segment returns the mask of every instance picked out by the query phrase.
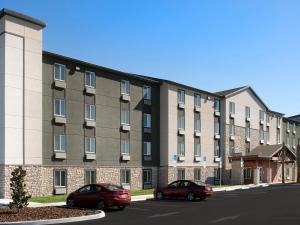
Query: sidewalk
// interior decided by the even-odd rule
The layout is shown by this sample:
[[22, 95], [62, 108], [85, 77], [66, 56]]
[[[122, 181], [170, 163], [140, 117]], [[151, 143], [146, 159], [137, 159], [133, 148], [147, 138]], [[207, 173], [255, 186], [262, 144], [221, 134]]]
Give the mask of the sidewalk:
[[[264, 183], [263, 183], [256, 185], [252, 184], [246, 185], [239, 185], [220, 187], [214, 187], [213, 190], [214, 192], [218, 192], [225, 191], [225, 192], [237, 190], [247, 189], [261, 187], [266, 187], [270, 185], [271, 184]], [[29, 207], [38, 207], [57, 206], [64, 206], [65, 204], [65, 202], [45, 203], [43, 203], [29, 202]], [[144, 201], [149, 199], [153, 199], [154, 198], [153, 194], [149, 194], [151, 195], [146, 195], [132, 196], [132, 202], [140, 201]], [[0, 199], [0, 208], [7, 207], [11, 199]]]

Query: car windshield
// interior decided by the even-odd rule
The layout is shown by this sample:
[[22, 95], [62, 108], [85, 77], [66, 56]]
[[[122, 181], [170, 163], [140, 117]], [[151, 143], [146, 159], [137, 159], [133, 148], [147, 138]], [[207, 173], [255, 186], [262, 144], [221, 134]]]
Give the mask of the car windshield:
[[124, 188], [120, 186], [114, 185], [104, 185], [105, 188], [112, 191], [117, 190], [124, 190]]

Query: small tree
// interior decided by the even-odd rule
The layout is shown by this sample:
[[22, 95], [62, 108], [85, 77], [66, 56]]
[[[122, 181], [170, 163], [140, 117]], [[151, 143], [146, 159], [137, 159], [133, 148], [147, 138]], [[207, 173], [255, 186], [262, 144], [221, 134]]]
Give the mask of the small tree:
[[12, 176], [10, 180], [11, 181], [10, 186], [10, 188], [12, 192], [12, 201], [9, 205], [9, 208], [15, 208], [19, 209], [22, 208], [27, 207], [28, 203], [28, 199], [32, 196], [27, 194], [29, 193], [25, 190], [26, 186], [24, 179], [26, 175], [26, 170], [23, 170], [22, 166], [18, 166], [20, 167], [15, 168], [13, 172], [11, 174]]

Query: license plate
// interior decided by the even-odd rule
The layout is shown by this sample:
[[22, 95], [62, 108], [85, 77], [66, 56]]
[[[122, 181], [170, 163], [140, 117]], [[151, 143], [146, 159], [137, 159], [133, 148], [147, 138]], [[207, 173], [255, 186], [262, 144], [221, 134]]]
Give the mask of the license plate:
[[121, 193], [120, 198], [127, 198], [127, 194], [122, 194]]

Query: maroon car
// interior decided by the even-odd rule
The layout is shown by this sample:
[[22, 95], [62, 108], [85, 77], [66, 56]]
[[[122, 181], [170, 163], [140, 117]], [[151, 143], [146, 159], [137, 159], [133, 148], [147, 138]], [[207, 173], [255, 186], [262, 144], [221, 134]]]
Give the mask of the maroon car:
[[85, 207], [96, 207], [100, 210], [105, 208], [118, 207], [119, 209], [123, 209], [131, 203], [131, 196], [128, 190], [126, 190], [119, 186], [111, 184], [105, 183], [94, 184], [86, 185], [73, 192], [68, 195], [66, 203], [70, 207], [76, 206]]
[[166, 187], [162, 188], [159, 188], [154, 191], [154, 195], [157, 200], [161, 200], [165, 198], [178, 198], [187, 199], [191, 201], [195, 200], [196, 198], [200, 198], [202, 201], [213, 194], [212, 188], [209, 186], [205, 184], [191, 181], [187, 180], [179, 180], [173, 182]]

